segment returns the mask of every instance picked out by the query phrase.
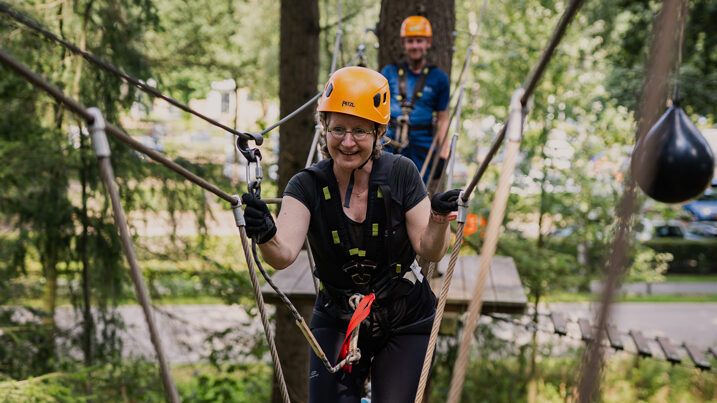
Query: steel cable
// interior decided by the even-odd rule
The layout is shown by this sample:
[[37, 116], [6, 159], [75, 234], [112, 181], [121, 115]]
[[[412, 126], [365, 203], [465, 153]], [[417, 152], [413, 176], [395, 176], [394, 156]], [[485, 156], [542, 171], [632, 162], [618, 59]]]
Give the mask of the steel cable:
[[254, 140], [257, 145], [263, 144], [263, 137], [257, 134], [240, 132], [229, 127], [196, 111], [176, 100], [164, 94], [152, 87], [98, 57], [59, 37], [44, 28], [37, 22], [15, 10], [7, 4], [0, 1], [0, 11], [8, 15], [18, 22], [32, 29], [45, 37], [58, 43], [75, 54], [80, 55], [86, 60], [115, 75], [121, 78], [145, 92], [164, 100], [176, 107], [228, 132], [247, 140]]

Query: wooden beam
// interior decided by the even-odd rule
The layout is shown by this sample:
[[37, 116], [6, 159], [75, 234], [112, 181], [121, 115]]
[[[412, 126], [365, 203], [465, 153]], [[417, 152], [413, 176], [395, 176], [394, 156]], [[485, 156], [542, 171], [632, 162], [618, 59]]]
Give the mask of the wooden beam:
[[555, 333], [561, 336], [567, 335], [567, 323], [565, 317], [561, 313], [557, 312], [552, 312], [550, 316], [553, 324]]
[[701, 370], [710, 370], [711, 366], [710, 362], [706, 359], [702, 352], [695, 346], [691, 344], [685, 343], [681, 346], [687, 351], [689, 356], [697, 368]]
[[593, 329], [590, 323], [587, 319], [582, 318], [578, 320], [579, 328], [580, 326], [581, 336], [582, 340], [586, 342], [592, 341], [594, 338]]
[[642, 333], [639, 331], [634, 330], [630, 330], [628, 334], [629, 334], [633, 341], [636, 347], [638, 354], [643, 357], [652, 357], [652, 352], [647, 341], [644, 337]]
[[657, 337], [656, 339], [662, 350], [665, 356], [666, 360], [674, 364], [681, 363], [681, 359], [676, 350], [672, 344], [667, 337]]

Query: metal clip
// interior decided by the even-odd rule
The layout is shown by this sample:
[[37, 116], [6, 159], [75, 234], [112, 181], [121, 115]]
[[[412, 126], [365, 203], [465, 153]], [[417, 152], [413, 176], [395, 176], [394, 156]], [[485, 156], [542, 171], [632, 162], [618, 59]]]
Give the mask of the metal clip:
[[86, 111], [93, 116], [93, 121], [88, 124], [91, 135], [91, 140], [94, 153], [99, 158], [105, 158], [111, 155], [109, 144], [105, 132], [106, 124], [100, 109], [96, 107], [91, 107]]
[[236, 204], [232, 204], [233, 213], [235, 218], [235, 222], [237, 226], [238, 227], [242, 227], [246, 225], [243, 214], [242, 209], [242, 205], [240, 196], [236, 194], [232, 196], [236, 199]]
[[467, 214], [469, 203], [466, 199], [465, 203], [463, 200], [464, 194], [464, 190], [461, 190], [457, 202], [458, 207], [456, 221], [458, 223], [465, 223], [467, 219]]

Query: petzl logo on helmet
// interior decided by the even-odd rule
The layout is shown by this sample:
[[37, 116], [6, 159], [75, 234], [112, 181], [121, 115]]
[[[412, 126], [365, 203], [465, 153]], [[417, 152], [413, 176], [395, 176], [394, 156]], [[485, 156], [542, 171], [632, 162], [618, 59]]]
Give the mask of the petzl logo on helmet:
[[349, 101], [342, 101], [342, 107], [344, 106], [355, 107], [354, 103]]

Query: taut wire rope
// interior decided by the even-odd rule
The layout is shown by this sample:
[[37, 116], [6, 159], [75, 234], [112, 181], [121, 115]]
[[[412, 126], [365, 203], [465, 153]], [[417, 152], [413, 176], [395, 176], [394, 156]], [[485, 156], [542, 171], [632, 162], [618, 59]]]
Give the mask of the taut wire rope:
[[[600, 374], [603, 363], [603, 352], [602, 345], [614, 295], [626, 266], [626, 249], [631, 229], [631, 219], [635, 206], [637, 189], [633, 173], [629, 173], [626, 178], [624, 191], [616, 210], [618, 217], [612, 249], [606, 268], [606, 277], [599, 308], [596, 314], [596, 324], [597, 330], [594, 342], [589, 343], [584, 353], [581, 374], [578, 386], [578, 402], [591, 402], [597, 398], [600, 382]], [[637, 115], [636, 143], [644, 136], [658, 119], [662, 104], [664, 80], [668, 75], [675, 48], [675, 35], [678, 30], [679, 9], [680, 3], [684, 4], [688, 0], [666, 0], [654, 23], [653, 36], [647, 72], [640, 99], [641, 103]], [[634, 165], [639, 169], [645, 168]]]
[[[129, 146], [147, 155], [196, 184], [218, 196], [234, 205], [240, 205], [240, 199], [235, 196], [230, 196], [213, 185], [170, 160], [164, 155], [145, 146], [129, 136], [111, 124], [105, 124], [105, 131]], [[86, 108], [78, 102], [64, 95], [61, 91], [19, 62], [0, 47], [0, 61], [33, 84], [45, 91], [68, 109], [75, 113], [92, 125], [95, 119], [94, 115], [88, 112]], [[277, 375], [279, 382], [285, 384], [275, 346], [273, 348], [273, 339], [261, 298], [261, 294], [258, 289], [258, 281], [254, 281], [256, 276], [253, 270], [252, 260], [249, 250], [244, 227], [240, 227], [240, 232], [250, 274], [255, 293], [259, 296], [257, 300], [267, 340], [270, 345], [270, 349], [274, 363], [274, 370]], [[287, 389], [284, 384], [283, 389]]]
[[[473, 298], [469, 307], [469, 318], [464, 329], [464, 336], [460, 348], [464, 352], [460, 352], [454, 368], [448, 403], [454, 403], [458, 401], [463, 384], [473, 330], [470, 326], [475, 327], [482, 303], [482, 292], [493, 255], [497, 246], [497, 240], [499, 231], [509, 194], [512, 174], [515, 166], [515, 157], [519, 150], [524, 112], [529, 99], [570, 22], [582, 4], [582, 0], [573, 0], [564, 13], [544, 51], [537, 65], [530, 76], [524, 89], [515, 90], [511, 103], [511, 113], [509, 119], [494, 142], [489, 152], [471, 181], [459, 198], [459, 204], [467, 204], [469, 198], [476, 186], [501, 144], [512, 121], [511, 137], [504, 161], [486, 232], [486, 238], [481, 251], [481, 266], [475, 289]], [[416, 402], [420, 402], [423, 398], [423, 393], [420, 389], [421, 381], [419, 381], [419, 390], [416, 396]], [[462, 243], [462, 228], [457, 234], [456, 246]], [[519, 96], [519, 108], [514, 101]], [[444, 278], [444, 287], [450, 287], [445, 284], [449, 277]], [[506, 174], [509, 169], [510, 175]]]
[[463, 334], [454, 368], [447, 403], [457, 403], [460, 398], [475, 328], [481, 310], [483, 290], [495, 251], [508, 199], [517, 157], [522, 137], [523, 123], [525, 113], [524, 108], [520, 100], [523, 94], [523, 90], [519, 89], [514, 92], [511, 102], [509, 119], [506, 124], [508, 141], [497, 187], [487, 224], [485, 240], [481, 248], [480, 263], [478, 270], [478, 276], [468, 311], [468, 317], [464, 325]]
[[81, 49], [77, 46], [59, 37], [47, 30], [43, 28], [40, 24], [17, 11], [4, 2], [0, 1], [0, 11], [8, 15], [18, 22], [32, 29], [45, 37], [58, 43], [73, 53], [81, 56], [86, 60], [111, 73], [121, 78], [145, 92], [163, 100], [184, 111], [200, 118], [211, 124], [246, 140], [253, 140], [258, 145], [262, 144], [263, 140], [263, 136], [250, 133], [240, 132], [229, 127], [194, 110], [174, 99], [164, 94], [152, 87], [94, 55]]
[[[465, 58], [453, 92], [451, 92], [448, 104], [450, 105], [456, 88], [463, 87], [463, 77], [470, 63], [470, 61], [473, 51], [474, 44], [481, 27], [484, 14], [488, 1], [485, 0], [481, 9], [478, 21], [473, 33], [471, 35], [471, 40], [466, 52]], [[432, 157], [437, 145], [437, 140], [438, 136], [434, 136], [434, 138], [427, 154], [426, 159], [420, 173], [421, 178], [425, 173], [428, 162], [434, 160]], [[433, 171], [435, 168], [435, 160], [432, 166], [431, 177], [433, 176]], [[454, 107], [453, 113], [450, 119], [452, 121], [456, 112]], [[441, 141], [441, 146], [444, 144]]]
[[[448, 403], [455, 403], [459, 400], [465, 376], [474, 331], [482, 306], [482, 295], [492, 258], [496, 250], [498, 237], [509, 195], [515, 164], [515, 159], [518, 153], [522, 134], [523, 116], [531, 96], [569, 25], [582, 5], [583, 0], [573, 0], [569, 5], [562, 16], [538, 63], [532, 72], [523, 90], [516, 90], [511, 101], [510, 118], [501, 131], [501, 139], [507, 136], [509, 141], [506, 147], [505, 157], [487, 226], [485, 240], [481, 250], [481, 262], [472, 300], [469, 306], [468, 318], [463, 329], [463, 335], [453, 373], [448, 399]], [[475, 176], [463, 195], [464, 203], [477, 184]], [[519, 96], [519, 102], [514, 101]], [[483, 173], [479, 171], [476, 176]]]
[[161, 376], [165, 391], [171, 402], [176, 403], [181, 401], [167, 361], [156, 324], [154, 320], [151, 300], [142, 276], [123, 209], [110, 158], [111, 151], [106, 137], [104, 120], [99, 109], [91, 108], [85, 112], [93, 116], [92, 122], [89, 127], [91, 133], [92, 147], [98, 161], [101, 177], [109, 194], [111, 202], [115, 224], [119, 231], [122, 247], [130, 269], [130, 276], [132, 281], [147, 324], [150, 336], [159, 364]]

